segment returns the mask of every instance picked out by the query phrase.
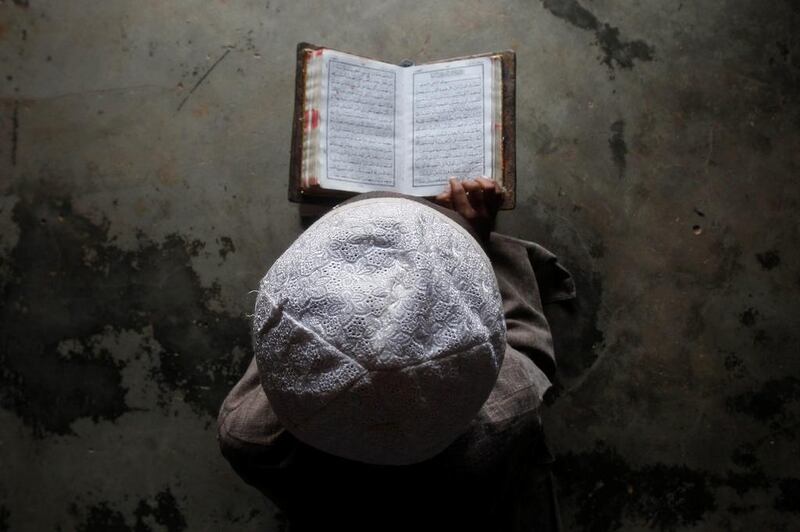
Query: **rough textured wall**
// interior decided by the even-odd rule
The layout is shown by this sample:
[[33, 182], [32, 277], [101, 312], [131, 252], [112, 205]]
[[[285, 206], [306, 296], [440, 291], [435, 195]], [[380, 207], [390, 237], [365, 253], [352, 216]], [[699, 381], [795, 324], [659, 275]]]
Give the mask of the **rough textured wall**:
[[0, 530], [276, 530], [280, 525], [260, 496], [238, 481], [216, 450], [213, 419], [219, 403], [250, 357], [247, 315], [258, 278], [302, 229], [295, 206], [285, 202], [296, 43], [303, 40], [394, 61], [409, 57], [421, 61], [513, 47], [518, 53], [518, 129], [519, 207], [501, 215], [500, 230], [545, 244], [558, 253], [577, 277], [581, 297], [570, 318], [555, 322], [562, 378], [545, 419], [556, 454], [564, 518], [570, 530], [796, 530], [800, 525], [799, 425], [800, 421], [798, 177], [800, 138], [800, 7], [797, 2], [544, 0], [403, 2], [234, 0], [73, 2], [8, 0], [0, 3], [0, 150]]

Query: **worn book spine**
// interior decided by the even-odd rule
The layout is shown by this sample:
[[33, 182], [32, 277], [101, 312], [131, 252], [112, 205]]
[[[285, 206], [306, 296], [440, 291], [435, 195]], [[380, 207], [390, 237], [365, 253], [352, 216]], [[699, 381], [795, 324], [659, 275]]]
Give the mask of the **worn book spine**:
[[501, 209], [507, 210], [515, 208], [516, 198], [516, 136], [515, 132], [516, 118], [516, 54], [512, 51], [504, 51], [502, 55], [501, 67], [502, 71], [502, 160], [502, 170], [504, 187], [509, 192], [505, 198]]
[[305, 201], [302, 184], [304, 132], [306, 125], [305, 117], [306, 95], [306, 86], [308, 67], [308, 60], [315, 50], [322, 48], [308, 43], [302, 42], [297, 45], [296, 69], [295, 100], [292, 129], [291, 157], [290, 159], [289, 200], [293, 202], [300, 202]]

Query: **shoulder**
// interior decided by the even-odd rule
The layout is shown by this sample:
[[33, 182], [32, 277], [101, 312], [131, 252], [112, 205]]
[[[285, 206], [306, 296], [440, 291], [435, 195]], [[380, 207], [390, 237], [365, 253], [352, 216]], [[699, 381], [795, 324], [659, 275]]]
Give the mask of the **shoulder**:
[[551, 387], [551, 382], [544, 372], [529, 358], [511, 346], [507, 345], [502, 365], [496, 383], [487, 400], [479, 412], [478, 417], [482, 423], [501, 424], [512, 418], [518, 417], [537, 410], [542, 405], [545, 392]]
[[492, 232], [487, 247], [487, 252], [498, 275], [512, 275], [516, 277], [528, 275], [535, 281], [537, 289], [540, 293], [543, 304], [576, 298], [576, 288], [572, 275], [560, 262], [556, 254], [537, 243], [496, 232]]
[[255, 358], [253, 358], [245, 373], [228, 394], [221, 405], [217, 419], [217, 439], [224, 455], [229, 458], [238, 453], [252, 454], [255, 449], [264, 450], [281, 446], [289, 435], [275, 414], [261, 385]]

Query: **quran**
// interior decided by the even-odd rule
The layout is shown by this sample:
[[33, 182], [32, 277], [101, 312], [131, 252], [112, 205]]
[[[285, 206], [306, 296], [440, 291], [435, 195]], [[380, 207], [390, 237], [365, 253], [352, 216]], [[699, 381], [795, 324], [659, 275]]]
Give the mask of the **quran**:
[[485, 176], [495, 180], [506, 192], [501, 209], [514, 208], [516, 193], [515, 151], [515, 53], [511, 51], [482, 54], [409, 66], [401, 66], [301, 42], [297, 48], [295, 103], [290, 167], [289, 200], [297, 202], [329, 202], [363, 192], [382, 190], [423, 197], [432, 197], [449, 189], [448, 177], [463, 179]]

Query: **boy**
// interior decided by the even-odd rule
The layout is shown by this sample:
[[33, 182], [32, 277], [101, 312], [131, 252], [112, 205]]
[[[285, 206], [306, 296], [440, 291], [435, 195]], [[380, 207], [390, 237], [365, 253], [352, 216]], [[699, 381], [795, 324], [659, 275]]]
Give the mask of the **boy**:
[[542, 304], [574, 297], [573, 281], [553, 255], [536, 244], [491, 232], [503, 194], [491, 179], [450, 180], [450, 189], [431, 201], [395, 193], [373, 192], [352, 197], [309, 228], [275, 264], [260, 283], [253, 324], [255, 356], [248, 370], [223, 403], [218, 420], [220, 449], [240, 477], [269, 497], [288, 518], [292, 531], [337, 529], [352, 530], [559, 530], [560, 524], [539, 409], [555, 369], [552, 340]]

